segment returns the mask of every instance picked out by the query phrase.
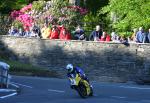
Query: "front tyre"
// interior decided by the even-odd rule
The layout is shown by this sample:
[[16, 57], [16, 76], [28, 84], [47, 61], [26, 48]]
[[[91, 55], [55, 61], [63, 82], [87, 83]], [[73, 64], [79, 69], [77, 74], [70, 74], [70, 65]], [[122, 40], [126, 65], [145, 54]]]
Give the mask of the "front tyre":
[[90, 87], [90, 91], [91, 91], [89, 95], [89, 96], [93, 96], [93, 89], [94, 88]]
[[78, 88], [77, 86], [77, 90], [79, 94], [82, 98], [86, 98], [88, 95], [87, 96], [86, 86], [81, 82], [80, 81]]

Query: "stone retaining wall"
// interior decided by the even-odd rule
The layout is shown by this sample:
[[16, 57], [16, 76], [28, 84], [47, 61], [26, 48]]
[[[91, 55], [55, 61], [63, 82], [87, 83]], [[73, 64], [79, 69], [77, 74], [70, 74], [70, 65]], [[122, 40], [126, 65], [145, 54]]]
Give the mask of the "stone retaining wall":
[[32, 38], [11, 37], [7, 36], [0, 36], [0, 55], [7, 55], [10, 59], [17, 60], [18, 60], [25, 63], [31, 63], [35, 65], [48, 68], [54, 70], [58, 71], [61, 77], [65, 77], [66, 76], [65, 71], [65, 65], [68, 63], [72, 63], [79, 66], [83, 68], [90, 79], [94, 80], [105, 81], [114, 81], [118, 82], [135, 81], [137, 77], [142, 77], [146, 76], [150, 74], [150, 44], [137, 44], [133, 43], [128, 45], [129, 46], [119, 43], [104, 43], [88, 41], [71, 41], [51, 40], [47, 40]]

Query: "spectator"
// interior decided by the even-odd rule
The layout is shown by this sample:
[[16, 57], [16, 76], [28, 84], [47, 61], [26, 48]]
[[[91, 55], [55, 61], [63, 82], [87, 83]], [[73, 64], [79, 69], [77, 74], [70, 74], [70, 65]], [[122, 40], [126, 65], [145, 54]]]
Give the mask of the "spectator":
[[100, 41], [110, 41], [111, 39], [111, 37], [105, 32], [103, 32], [102, 37], [101, 35]]
[[129, 46], [128, 40], [124, 35], [120, 37], [120, 43], [125, 44], [123, 45]]
[[59, 37], [61, 40], [71, 40], [71, 35], [67, 29], [63, 26], [62, 26]]
[[9, 30], [9, 35], [16, 36], [17, 36], [18, 32], [18, 29], [13, 26], [11, 26], [11, 28]]
[[102, 31], [99, 25], [97, 25], [96, 28], [96, 30], [92, 32], [90, 36], [89, 35], [89, 40], [92, 41], [99, 41], [102, 35]]
[[120, 37], [120, 42], [123, 43], [128, 43], [128, 40], [127, 39], [124, 35]]
[[23, 33], [22, 28], [19, 28], [18, 36], [23, 36]]
[[133, 33], [131, 37], [131, 41], [135, 42], [136, 40], [137, 29], [135, 29], [137, 28], [133, 29]]
[[114, 42], [119, 42], [119, 36], [113, 31], [111, 34], [111, 40]]
[[139, 30], [136, 35], [136, 42], [139, 43], [144, 43], [145, 42], [145, 38], [146, 34], [144, 32], [143, 28], [141, 27], [140, 26]]
[[147, 35], [148, 39], [148, 43], [150, 43], [150, 28]]
[[51, 31], [51, 29], [47, 26], [46, 22], [41, 30], [41, 36], [44, 40], [45, 39], [49, 38]]
[[50, 35], [50, 37], [48, 38], [53, 39], [59, 39], [59, 29], [54, 25], [52, 28]]
[[150, 43], [150, 28], [147, 34], [146, 32], [144, 38], [144, 43]]
[[85, 40], [86, 39], [84, 34], [84, 30], [80, 28], [82, 27], [78, 26], [77, 27], [75, 31], [74, 36], [75, 40]]
[[36, 36], [37, 37], [41, 37], [41, 33], [40, 26], [39, 28], [37, 24], [33, 24], [32, 31]]
[[28, 29], [25, 29], [24, 36], [25, 37], [30, 37], [31, 36], [32, 28], [31, 26], [28, 31]]

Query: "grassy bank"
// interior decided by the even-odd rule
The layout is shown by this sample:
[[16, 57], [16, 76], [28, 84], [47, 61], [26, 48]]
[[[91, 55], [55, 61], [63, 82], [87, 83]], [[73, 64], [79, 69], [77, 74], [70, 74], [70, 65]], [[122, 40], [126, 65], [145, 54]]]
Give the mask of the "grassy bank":
[[48, 77], [59, 77], [57, 73], [54, 71], [47, 69], [31, 65], [32, 64], [25, 64], [20, 62], [8, 60], [0, 60], [7, 63], [10, 65], [10, 69], [9, 72], [11, 75], [15, 75], [28, 76], [33, 76]]

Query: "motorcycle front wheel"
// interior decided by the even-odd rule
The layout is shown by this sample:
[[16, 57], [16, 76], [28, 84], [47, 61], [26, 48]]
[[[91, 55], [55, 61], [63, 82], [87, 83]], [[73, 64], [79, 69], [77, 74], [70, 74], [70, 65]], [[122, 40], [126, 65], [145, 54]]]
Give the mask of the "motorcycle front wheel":
[[86, 86], [82, 83], [84, 82], [80, 82], [77, 88], [77, 90], [79, 94], [82, 98], [86, 98], [88, 96], [87, 93]]

